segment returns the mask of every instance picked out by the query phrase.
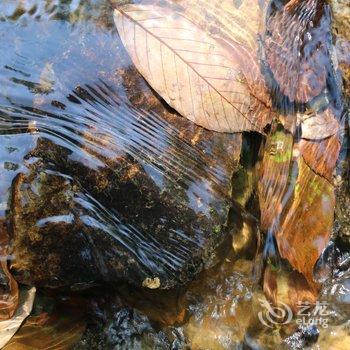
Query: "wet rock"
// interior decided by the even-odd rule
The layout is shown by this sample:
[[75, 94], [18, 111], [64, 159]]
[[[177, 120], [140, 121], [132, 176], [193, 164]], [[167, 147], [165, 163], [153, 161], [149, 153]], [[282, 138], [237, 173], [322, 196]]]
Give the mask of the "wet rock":
[[74, 346], [73, 350], [94, 349], [157, 349], [161, 350], [174, 349], [187, 349], [186, 344], [186, 340], [181, 330], [175, 327], [171, 327], [161, 330], [154, 326], [147, 316], [140, 312], [134, 309], [126, 307], [120, 307], [114, 314], [110, 316], [106, 322], [98, 327], [89, 327], [83, 336], [82, 340]]
[[349, 4], [347, 0], [332, 0], [331, 2], [333, 13], [333, 31], [337, 37], [336, 46], [338, 54], [338, 58], [340, 62], [340, 68], [342, 72], [343, 76], [344, 91], [345, 95], [349, 98], [350, 94], [350, 32], [350, 9]]
[[194, 283], [188, 290], [185, 295], [188, 305], [189, 321], [182, 327], [192, 349], [224, 349], [235, 348], [241, 344], [244, 338], [245, 333], [251, 320], [252, 312], [252, 283], [251, 276], [252, 262], [242, 259], [235, 261], [229, 259], [218, 268], [214, 269], [208, 274]]
[[328, 323], [332, 326], [336, 326], [348, 321], [350, 316], [350, 299], [349, 295], [350, 289], [350, 277], [349, 254], [346, 254], [338, 259], [338, 268], [334, 272], [331, 278], [330, 278], [325, 282], [323, 283], [323, 287], [320, 295], [320, 299], [327, 305], [328, 318]]
[[350, 193], [345, 183], [335, 190], [337, 194], [336, 209], [336, 221], [334, 230], [338, 240], [339, 240], [341, 245], [350, 246]]
[[333, 16], [334, 20], [333, 23], [333, 27], [335, 30], [336, 34], [344, 38], [346, 38], [350, 39], [349, 32], [350, 34], [350, 11], [349, 4], [347, 0], [332, 0], [331, 3], [333, 12]]
[[116, 313], [106, 329], [107, 341], [108, 347], [112, 349], [120, 349], [125, 348], [142, 349], [147, 348], [167, 349], [171, 348], [171, 343], [164, 332], [155, 330], [146, 316], [135, 310], [129, 309], [122, 309]]
[[293, 334], [285, 339], [284, 338], [284, 342], [288, 347], [288, 348], [296, 350], [299, 349], [303, 349], [308, 346], [312, 346], [312, 344], [316, 343], [319, 336], [319, 331], [316, 326], [312, 326], [308, 327], [301, 327]]
[[[106, 164], [94, 170], [94, 159], [89, 148], [77, 155], [44, 139], [39, 139], [36, 148], [26, 156], [26, 163], [29, 169], [29, 173], [18, 175], [13, 184], [10, 218], [12, 222], [12, 253], [15, 258], [12, 268], [19, 280], [24, 283], [52, 287], [71, 286], [74, 290], [83, 289], [96, 282], [114, 282], [122, 279], [138, 286], [157, 288], [169, 288], [188, 282], [205, 267], [217, 262], [220, 254], [215, 259], [216, 253], [230, 234], [229, 228], [225, 225], [230, 205], [228, 198], [229, 180], [223, 172], [220, 177], [211, 172], [200, 156], [195, 160], [187, 157], [193, 146], [185, 144], [184, 158], [176, 158], [181, 151], [181, 141], [173, 150], [170, 144], [168, 157], [174, 154], [175, 161], [183, 162], [184, 166], [175, 167], [171, 160], [155, 164], [154, 157], [139, 158], [113, 150], [116, 155], [107, 159], [97, 154]], [[86, 140], [96, 142], [96, 136], [87, 135]], [[194, 154], [198, 153], [198, 148], [193, 148]]]
[[346, 134], [343, 144], [341, 156], [338, 167], [338, 174], [335, 179], [336, 183], [335, 189], [336, 197], [335, 219], [335, 223], [333, 231], [333, 235], [334, 239], [339, 246], [342, 250], [350, 248], [350, 182], [349, 153], [349, 138]]
[[225, 260], [222, 264], [204, 272], [195, 280], [179, 290], [163, 291], [146, 290], [125, 285], [119, 287], [117, 291], [95, 289], [99, 295], [95, 295], [89, 323], [82, 340], [76, 345], [75, 349], [103, 349], [107, 348], [120, 349], [130, 348], [153, 349], [202, 349], [206, 348], [217, 349], [225, 349], [240, 345], [253, 314], [252, 309], [253, 286], [251, 276], [252, 263], [248, 260], [242, 259], [235, 260], [233, 252]]
[[[23, 174], [18, 175], [13, 184], [14, 188], [11, 202], [12, 214], [12, 249], [15, 259], [12, 265], [12, 269], [19, 281], [30, 284], [46, 285], [52, 287], [88, 283], [94, 280], [98, 274], [97, 260], [92, 251], [86, 249], [86, 239], [83, 235], [82, 222], [79, 217], [85, 214], [75, 208], [74, 197], [78, 191], [69, 177], [64, 176], [38, 169], [36, 173], [32, 173], [28, 177]], [[76, 218], [78, 222], [75, 227], [71, 224]]]
[[[221, 248], [231, 233], [226, 223], [231, 202], [231, 177], [237, 168], [242, 138], [237, 135], [212, 133], [196, 126], [165, 107], [159, 99], [134, 69], [116, 34], [110, 26], [110, 4], [103, 1], [95, 4], [79, 2], [63, 3], [49, 11], [38, 5], [31, 12], [26, 3], [17, 3], [6, 12], [3, 28], [12, 27], [10, 16], [21, 22], [27, 28], [8, 31], [4, 42], [16, 40], [18, 52], [32, 62], [24, 67], [14, 59], [17, 53], [10, 51], [2, 57], [7, 90], [0, 106], [5, 133], [15, 133], [11, 145], [16, 146], [18, 141], [27, 156], [7, 156], [9, 178], [4, 189], [5, 193], [12, 178], [12, 200], [8, 207], [4, 202], [12, 228], [13, 270], [20, 281], [49, 287], [70, 287], [75, 290], [83, 289], [98, 282], [115, 282], [122, 279], [140, 287], [170, 288], [193, 279], [202, 269], [214, 264], [224, 257]], [[13, 97], [13, 105], [8, 106], [7, 96], [15, 92], [22, 100]], [[40, 41], [31, 42], [33, 37], [40, 37]], [[31, 135], [30, 142], [22, 135]], [[49, 21], [50, 17], [61, 21]]]
[[113, 292], [111, 293], [106, 292], [97, 294], [91, 303], [93, 306], [89, 313], [89, 320], [87, 328], [81, 340], [74, 346], [74, 350], [93, 349], [186, 349], [186, 340], [181, 327], [170, 326], [160, 327], [150, 315], [142, 310], [133, 307], [129, 305]]

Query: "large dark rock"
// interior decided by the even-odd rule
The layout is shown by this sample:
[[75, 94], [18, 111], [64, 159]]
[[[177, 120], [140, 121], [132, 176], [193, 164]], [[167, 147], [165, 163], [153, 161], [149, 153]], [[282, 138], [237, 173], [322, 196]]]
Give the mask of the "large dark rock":
[[[133, 67], [113, 25], [111, 5], [109, 1], [68, 3], [59, 0], [59, 6], [40, 6], [39, 1], [34, 1], [32, 6], [21, 2], [5, 8], [0, 27], [4, 36], [1, 41], [0, 73], [3, 88], [0, 97], [0, 169], [7, 169], [1, 173], [0, 201], [11, 227], [12, 270], [21, 282], [49, 287], [68, 287], [79, 290], [98, 282], [114, 282], [124, 280], [135, 285], [153, 288], [170, 288], [192, 279], [199, 271], [223, 258], [222, 254], [218, 253], [229, 233], [226, 223], [230, 206], [230, 179], [237, 167], [241, 143], [240, 135], [217, 134], [198, 127], [166, 108]], [[8, 42], [17, 42], [15, 47], [8, 48]]]
[[[61, 287], [70, 286], [74, 289], [85, 288], [96, 282], [113, 282], [124, 280], [134, 285], [152, 288], [170, 288], [187, 282], [192, 279], [204, 268], [214, 264], [221, 259], [220, 247], [230, 236], [230, 228], [225, 225], [230, 207], [230, 179], [240, 152], [240, 138], [234, 135], [214, 134], [193, 126], [183, 118], [172, 115], [172, 124], [154, 115], [142, 114], [121, 109], [107, 130], [104, 120], [99, 120], [99, 124], [84, 133], [80, 147], [67, 148], [45, 138], [38, 138], [36, 147], [27, 154], [24, 161], [28, 171], [18, 174], [13, 183], [9, 218], [12, 226], [12, 254], [15, 259], [11, 267], [18, 280], [25, 283], [49, 287]], [[69, 145], [62, 129], [63, 145]]]

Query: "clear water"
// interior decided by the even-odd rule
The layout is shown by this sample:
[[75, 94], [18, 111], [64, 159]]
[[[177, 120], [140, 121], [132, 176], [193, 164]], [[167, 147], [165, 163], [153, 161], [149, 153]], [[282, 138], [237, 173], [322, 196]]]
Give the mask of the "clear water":
[[[238, 237], [248, 225], [240, 223], [237, 227], [221, 227], [228, 217], [231, 204], [229, 197], [231, 176], [236, 169], [242, 141], [240, 135], [220, 135], [200, 130], [164, 107], [133, 68], [130, 60], [120, 41], [112, 20], [112, 3], [101, 0], [92, 1], [34, 0], [18, 1], [5, 0], [0, 3], [0, 218], [5, 219], [14, 211], [28, 220], [16, 221], [22, 235], [14, 244], [22, 255], [26, 235], [30, 236], [33, 255], [25, 256], [26, 264], [20, 264], [15, 278], [24, 283], [35, 282], [43, 287], [79, 291], [95, 286], [84, 295], [93, 304], [87, 333], [76, 348], [119, 348], [174, 348], [213, 349], [274, 348], [278, 345], [286, 348], [345, 349], [349, 342], [349, 276], [346, 268], [325, 284], [320, 298], [327, 301], [332, 314], [329, 328], [321, 329], [316, 346], [312, 340], [316, 331], [289, 326], [272, 329], [264, 327], [258, 319], [263, 293], [252, 272], [254, 263], [252, 258], [238, 258], [230, 251], [222, 263], [214, 267], [222, 255], [222, 245], [233, 229]], [[184, 288], [168, 291], [144, 291], [129, 284], [140, 286], [148, 276], [148, 283], [158, 283], [153, 277], [160, 276], [161, 287], [168, 288], [184, 282], [204, 266], [210, 269]], [[57, 261], [50, 255], [48, 274], [43, 275], [50, 253], [67, 254], [71, 259]], [[42, 245], [36, 227], [40, 227], [39, 235], [54, 231], [53, 241]], [[67, 243], [75, 245], [63, 253], [58, 243], [64, 234]], [[128, 260], [128, 270], [116, 266], [121, 259]], [[109, 283], [121, 279], [130, 283]], [[58, 263], [64, 267], [59, 271], [54, 269]], [[27, 266], [36, 266], [28, 275]], [[108, 287], [95, 287], [107, 282]], [[33, 229], [25, 225], [33, 223]]]

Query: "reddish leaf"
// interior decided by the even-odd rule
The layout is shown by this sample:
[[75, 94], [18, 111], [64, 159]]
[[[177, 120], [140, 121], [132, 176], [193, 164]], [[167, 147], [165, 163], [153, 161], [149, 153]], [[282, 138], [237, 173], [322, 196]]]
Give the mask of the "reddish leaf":
[[319, 141], [311, 141], [302, 139], [299, 143], [298, 148], [306, 163], [311, 169], [319, 175], [324, 177], [330, 182], [332, 182], [332, 177], [339, 154], [341, 145], [338, 135], [334, 135], [326, 139]]
[[288, 260], [295, 269], [304, 275], [309, 283], [313, 284], [312, 272], [315, 264], [320, 255], [328, 243], [333, 224], [335, 203], [335, 198], [333, 185], [327, 180], [314, 172], [307, 165], [301, 156], [298, 160], [298, 165], [299, 171], [297, 180], [294, 187], [292, 196], [282, 215], [281, 224], [277, 230], [276, 237], [279, 250], [282, 257]]

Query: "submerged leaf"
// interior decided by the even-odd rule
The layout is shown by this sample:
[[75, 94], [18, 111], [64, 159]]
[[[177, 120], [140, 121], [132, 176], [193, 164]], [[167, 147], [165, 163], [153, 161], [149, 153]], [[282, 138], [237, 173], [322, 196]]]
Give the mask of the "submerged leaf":
[[304, 115], [300, 117], [301, 121], [302, 138], [312, 140], [321, 140], [336, 134], [339, 130], [339, 123], [334, 114], [331, 108], [329, 108], [323, 112], [315, 113], [310, 116]]
[[[233, 39], [229, 44], [224, 44], [224, 40], [215, 39], [208, 33], [183, 15], [162, 7], [148, 5], [127, 5], [115, 11], [115, 20], [119, 34], [135, 65], [152, 87], [164, 98], [166, 102], [181, 114], [197, 124], [212, 130], [227, 132], [250, 130], [262, 131], [264, 127], [271, 119], [271, 114], [265, 104], [255, 97], [249, 87], [248, 82], [253, 74], [259, 71], [258, 63], [252, 59], [247, 49]], [[247, 72], [252, 72], [250, 76]]]
[[274, 305], [278, 305], [282, 303], [287, 304], [295, 312], [299, 311], [298, 305], [300, 309], [300, 303], [305, 303], [314, 304], [317, 298], [318, 290], [316, 286], [308, 284], [304, 276], [295, 270], [293, 271], [283, 270], [276, 272], [269, 265], [266, 269], [264, 274], [263, 289], [266, 296]]
[[264, 45], [266, 60], [281, 93], [288, 97], [291, 102], [307, 102], [312, 98], [319, 95], [326, 87], [327, 77], [327, 70], [331, 67], [329, 50], [330, 26], [330, 11], [324, 0], [311, 0], [301, 1], [291, 0], [285, 6], [281, 5], [276, 1], [272, 1], [266, 20], [266, 26], [264, 38]]
[[[333, 224], [334, 208], [335, 203], [334, 190], [331, 180], [340, 148], [340, 142], [337, 135], [321, 141], [300, 140], [298, 143], [294, 143], [293, 136], [281, 128], [274, 131], [274, 125], [272, 131], [268, 137], [265, 145], [263, 158], [259, 168], [260, 178], [258, 188], [262, 228], [268, 232], [267, 248], [273, 243], [270, 234], [275, 236], [281, 257], [288, 260], [292, 267], [304, 275], [309, 284], [311, 289], [316, 290], [316, 285], [313, 280], [312, 275], [313, 268], [322, 251], [328, 243]], [[275, 289], [268, 282], [270, 292]]]
[[[278, 304], [282, 300], [295, 310], [298, 301], [305, 300], [313, 304], [318, 293], [319, 286], [313, 278], [313, 269], [323, 250], [328, 244], [333, 225], [335, 200], [332, 176], [339, 153], [340, 145], [338, 135], [319, 141], [301, 140], [295, 144], [292, 135], [278, 129], [269, 135], [264, 149], [264, 155], [260, 169], [260, 181], [258, 185], [262, 227], [268, 234], [265, 251], [268, 252], [269, 247], [273, 242], [270, 235], [274, 235], [281, 258], [287, 260], [294, 270], [293, 272], [273, 271], [275, 267], [269, 263], [264, 276], [264, 291], [266, 295], [274, 304]], [[280, 268], [281, 262], [276, 254], [277, 262]], [[271, 257], [266, 255], [268, 264]], [[285, 150], [279, 153], [278, 148]], [[280, 146], [271, 149], [276, 144]]]
[[7, 250], [8, 244], [8, 235], [7, 228], [3, 220], [0, 220], [0, 275], [2, 284], [0, 287], [0, 320], [12, 318], [18, 305], [19, 294], [18, 285], [10, 272], [8, 268], [7, 256], [8, 254]]
[[82, 309], [78, 309], [72, 305], [60, 305], [60, 307], [55, 307], [52, 311], [52, 303], [49, 305], [41, 305], [37, 306], [37, 301], [33, 312], [36, 313], [36, 308], [42, 311], [35, 315], [31, 315], [12, 339], [3, 349], [10, 350], [8, 349], [16, 350], [20, 349], [24, 350], [39, 349], [45, 350], [54, 349], [71, 349], [73, 345], [79, 341], [85, 329], [85, 323], [83, 316]]
[[264, 230], [268, 230], [271, 226], [274, 220], [279, 216], [283, 209], [282, 199], [285, 193], [287, 187], [293, 146], [293, 136], [289, 133], [279, 127], [276, 131], [272, 132], [268, 137], [263, 149], [264, 151], [263, 158], [260, 165], [259, 174], [258, 191], [261, 216], [261, 228]]
[[298, 148], [305, 161], [312, 170], [332, 183], [333, 170], [334, 171], [339, 154], [341, 145], [338, 135], [334, 135], [326, 139], [318, 141], [300, 140]]
[[[291, 0], [283, 4], [273, 0], [266, 13], [266, 25], [262, 34], [262, 59], [265, 76], [272, 94], [275, 106], [287, 115], [286, 119], [294, 120], [295, 113], [298, 113], [298, 120], [301, 124], [301, 137], [312, 140], [325, 138], [336, 134], [339, 129], [339, 122], [342, 109], [341, 94], [341, 81], [332, 40], [330, 7], [325, 0], [309, 0], [301, 1]], [[294, 133], [294, 128], [287, 128]], [[290, 120], [287, 125], [293, 124]]]
[[11, 319], [0, 321], [0, 348], [2, 349], [10, 340], [17, 331], [23, 322], [28, 316], [31, 312], [33, 305], [36, 290], [34, 287], [29, 290], [23, 290], [21, 293], [21, 299], [20, 304], [16, 312]]
[[314, 283], [312, 275], [314, 266], [325, 247], [327, 246], [333, 225], [335, 202], [334, 189], [331, 183], [311, 170], [302, 157], [298, 158], [298, 175], [291, 198], [282, 215], [281, 223], [276, 234], [276, 239], [281, 256], [289, 261], [293, 268], [303, 274], [312, 286]]
[[350, 41], [342, 38], [341, 37], [337, 37], [337, 40], [335, 44], [335, 48], [336, 50], [337, 56], [339, 63], [344, 65], [345, 66], [349, 66], [350, 64], [350, 54], [349, 56], [350, 48]]

